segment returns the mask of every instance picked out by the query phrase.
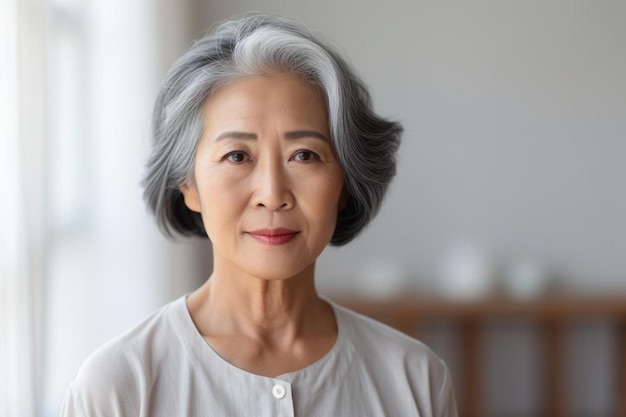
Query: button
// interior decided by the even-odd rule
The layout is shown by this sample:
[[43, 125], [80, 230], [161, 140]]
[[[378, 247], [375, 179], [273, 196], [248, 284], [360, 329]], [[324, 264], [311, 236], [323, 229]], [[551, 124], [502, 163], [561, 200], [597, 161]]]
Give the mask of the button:
[[275, 384], [272, 390], [272, 392], [275, 398], [280, 399], [284, 398], [286, 394], [286, 390], [284, 386], [279, 384]]

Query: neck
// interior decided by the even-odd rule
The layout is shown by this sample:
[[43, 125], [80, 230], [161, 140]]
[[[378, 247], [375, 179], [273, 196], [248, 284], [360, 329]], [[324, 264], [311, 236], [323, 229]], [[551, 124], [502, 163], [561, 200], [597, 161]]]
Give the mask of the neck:
[[336, 341], [338, 329], [332, 308], [317, 295], [313, 279], [314, 265], [312, 264], [296, 276], [273, 279], [251, 276], [236, 268], [227, 268], [228, 264], [218, 261], [215, 265], [214, 273], [207, 283], [188, 298], [187, 305], [195, 325], [207, 342], [220, 356], [233, 365], [252, 373], [272, 377], [304, 368], [323, 357], [332, 347]]
[[328, 325], [330, 317], [334, 329], [334, 321], [330, 307], [317, 294], [314, 283], [314, 263], [296, 276], [285, 279], [274, 280], [254, 277], [240, 271], [236, 271], [217, 261], [214, 271], [210, 279], [197, 291], [189, 297], [188, 305], [198, 329], [205, 335], [243, 334], [257, 340], [263, 340], [269, 343], [290, 343], [311, 333], [318, 332]]

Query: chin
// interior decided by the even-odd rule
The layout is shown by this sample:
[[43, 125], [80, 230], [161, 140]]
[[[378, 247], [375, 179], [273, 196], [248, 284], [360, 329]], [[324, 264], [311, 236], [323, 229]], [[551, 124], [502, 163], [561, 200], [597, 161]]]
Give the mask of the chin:
[[284, 281], [308, 275], [310, 273], [312, 277], [313, 264], [306, 266], [287, 265], [283, 264], [279, 265], [278, 266], [276, 261], [263, 265], [257, 265], [250, 268], [246, 268], [247, 273], [259, 279], [270, 281]]

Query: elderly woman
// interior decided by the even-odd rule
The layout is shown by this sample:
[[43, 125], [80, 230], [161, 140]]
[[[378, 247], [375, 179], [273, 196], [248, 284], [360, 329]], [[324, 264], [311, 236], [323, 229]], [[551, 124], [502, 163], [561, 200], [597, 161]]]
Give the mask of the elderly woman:
[[455, 416], [457, 412], [447, 366], [424, 345], [384, 325], [354, 313], [318, 296], [314, 279], [315, 261], [328, 243], [341, 246], [354, 238], [372, 219], [395, 172], [395, 155], [402, 127], [374, 114], [366, 88], [342, 58], [305, 28], [294, 21], [259, 15], [251, 15], [220, 25], [215, 33], [196, 42], [171, 69], [162, 87], [154, 113], [154, 146], [144, 183], [147, 203], [165, 234], [206, 236], [212, 241], [214, 270], [207, 282], [198, 290], [169, 304], [92, 355], [81, 368], [71, 386], [64, 407], [64, 416], [359, 416]]

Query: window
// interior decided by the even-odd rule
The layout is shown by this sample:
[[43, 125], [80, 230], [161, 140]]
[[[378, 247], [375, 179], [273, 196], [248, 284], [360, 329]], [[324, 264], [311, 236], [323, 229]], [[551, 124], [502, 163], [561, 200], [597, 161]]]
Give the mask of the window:
[[161, 75], [158, 63], [160, 38], [156, 18], [157, 6], [151, 2], [71, 0], [4, 0], [0, 5], [0, 137], [0, 231], [0, 382], [0, 415], [10, 417], [58, 416], [67, 387], [86, 356], [102, 343], [131, 326], [170, 298], [165, 242], [144, 209], [139, 183], [150, 134], [150, 114]]

